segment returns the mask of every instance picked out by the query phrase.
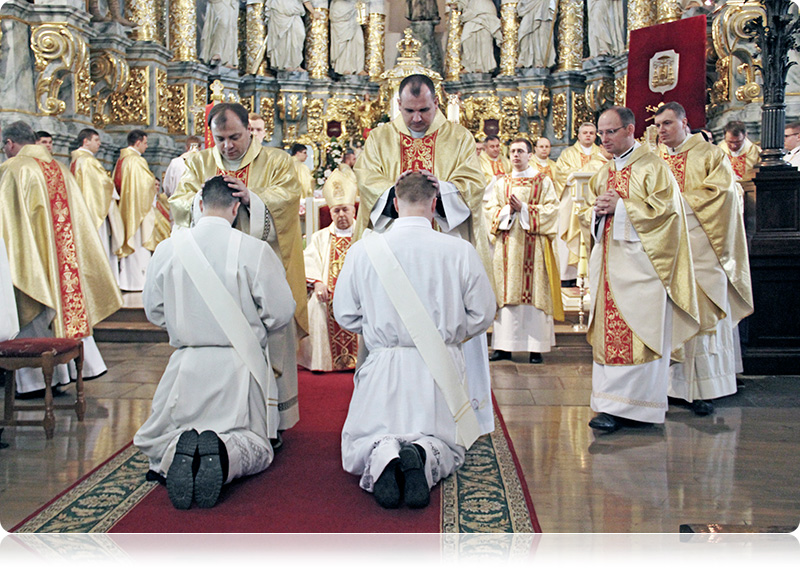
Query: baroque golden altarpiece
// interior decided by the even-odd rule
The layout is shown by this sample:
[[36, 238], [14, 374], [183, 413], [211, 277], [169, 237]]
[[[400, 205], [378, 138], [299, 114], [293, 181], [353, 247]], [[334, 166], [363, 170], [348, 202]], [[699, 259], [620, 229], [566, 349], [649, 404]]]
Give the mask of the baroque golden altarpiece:
[[[465, 73], [461, 63], [462, 2], [441, 0], [437, 42], [443, 45], [440, 70], [424, 66], [418, 56], [421, 43], [407, 26], [400, 35], [396, 61], [387, 65], [387, 1], [355, 1], [364, 40], [364, 71], [347, 77], [331, 73], [328, 0], [313, 0], [318, 17], [305, 19], [304, 71], [273, 71], [265, 54], [265, 0], [240, 2], [238, 33], [238, 69], [199, 61], [199, 20], [207, 2], [187, 0], [63, 0], [49, 2], [10, 0], [0, 6], [0, 123], [22, 119], [54, 134], [55, 156], [67, 157], [79, 129], [91, 126], [104, 133], [104, 147], [99, 158], [110, 167], [129, 130], [143, 128], [149, 135], [148, 159], [157, 173], [182, 151], [186, 136], [203, 134], [204, 106], [213, 101], [236, 101], [265, 118], [267, 144], [285, 147], [297, 141], [316, 148], [318, 161], [334, 137], [338, 145], [360, 145], [367, 130], [392, 116], [395, 88], [406, 74], [421, 72], [430, 75], [436, 83], [442, 110], [454, 116], [478, 138], [497, 133], [506, 143], [519, 134], [550, 137], [555, 154], [573, 142], [580, 123], [594, 119], [607, 106], [625, 103], [627, 52], [589, 57], [587, 0], [553, 0], [554, 18], [547, 24], [556, 62], [550, 67], [520, 69], [518, 62], [519, 1], [496, 1], [502, 38], [493, 43], [499, 65], [490, 73]], [[756, 136], [759, 130], [761, 93], [757, 51], [743, 24], [764, 11], [758, 2], [742, 0], [703, 2], [680, 0], [626, 0], [626, 32], [700, 13], [708, 14], [707, 124], [717, 135], [727, 120], [744, 120]], [[97, 10], [112, 4], [125, 11], [121, 18], [98, 21]], [[791, 81], [786, 103], [793, 98]]]

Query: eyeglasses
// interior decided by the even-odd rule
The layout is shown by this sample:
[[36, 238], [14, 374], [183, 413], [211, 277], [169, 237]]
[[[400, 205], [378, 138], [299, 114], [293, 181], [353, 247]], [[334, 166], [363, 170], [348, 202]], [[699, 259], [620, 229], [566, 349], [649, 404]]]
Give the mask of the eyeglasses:
[[784, 138], [789, 138], [793, 136], [799, 136], [800, 134], [800, 133], [789, 133], [791, 134], [786, 134], [785, 133]]
[[625, 127], [622, 126], [617, 128], [605, 130], [598, 130], [597, 133], [598, 136], [602, 137], [606, 135], [610, 136], [614, 134]]

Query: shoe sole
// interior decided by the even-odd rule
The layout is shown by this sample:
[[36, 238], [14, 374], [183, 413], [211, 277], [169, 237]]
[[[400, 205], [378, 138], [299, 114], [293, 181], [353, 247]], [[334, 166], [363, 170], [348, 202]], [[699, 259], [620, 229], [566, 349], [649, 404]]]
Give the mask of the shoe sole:
[[197, 448], [198, 436], [196, 431], [189, 431], [182, 433], [176, 446], [176, 452], [167, 474], [166, 485], [169, 499], [174, 507], [181, 510], [190, 509], [194, 492], [194, 479], [192, 471], [192, 466], [195, 452]]
[[430, 492], [424, 470], [424, 466], [420, 454], [412, 444], [401, 448], [399, 452], [400, 460], [400, 467], [405, 479], [404, 484], [404, 498], [406, 505], [412, 508], [422, 508], [428, 506], [430, 499]]
[[205, 431], [199, 435], [197, 446], [200, 457], [200, 465], [194, 480], [194, 498], [199, 508], [210, 508], [216, 504], [220, 494], [223, 482], [221, 462], [219, 455], [219, 449], [220, 441], [215, 432]]
[[393, 509], [398, 508], [401, 500], [401, 495], [396, 473], [397, 464], [397, 460], [394, 460], [387, 465], [384, 471], [375, 483], [373, 491], [376, 500], [381, 507], [388, 509]]

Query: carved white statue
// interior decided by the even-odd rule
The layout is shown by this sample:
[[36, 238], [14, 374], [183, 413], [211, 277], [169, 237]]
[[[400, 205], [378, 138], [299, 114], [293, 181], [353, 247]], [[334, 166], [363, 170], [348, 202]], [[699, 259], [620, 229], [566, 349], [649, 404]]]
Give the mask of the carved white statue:
[[325, 17], [315, 9], [309, 1], [295, 0], [267, 0], [265, 7], [265, 18], [267, 25], [267, 55], [271, 67], [279, 70], [296, 71], [302, 71], [303, 51], [306, 34], [302, 17], [307, 9], [312, 18]]
[[462, 25], [461, 46], [462, 50], [461, 61], [464, 72], [469, 73], [489, 73], [497, 67], [497, 63], [494, 52], [494, 40], [502, 43], [501, 23], [493, 0], [458, 0], [458, 6], [462, 13], [461, 17]]
[[587, 0], [588, 18], [588, 34], [590, 57], [601, 55], [617, 55], [624, 52], [626, 44], [626, 32], [623, 0]]
[[555, 64], [554, 32], [553, 28], [556, 8], [556, 0], [521, 0], [517, 6], [517, 12], [521, 19], [518, 32], [518, 60], [517, 67], [521, 68], [540, 67], [550, 67]]
[[234, 68], [238, 67], [237, 53], [239, 0], [208, 0], [201, 38], [201, 48], [200, 59], [210, 64], [217, 64]]
[[357, 74], [365, 75], [364, 65], [365, 61], [364, 40], [362, 27], [358, 24], [357, 0], [330, 0], [330, 59], [333, 70], [337, 73], [343, 75]]

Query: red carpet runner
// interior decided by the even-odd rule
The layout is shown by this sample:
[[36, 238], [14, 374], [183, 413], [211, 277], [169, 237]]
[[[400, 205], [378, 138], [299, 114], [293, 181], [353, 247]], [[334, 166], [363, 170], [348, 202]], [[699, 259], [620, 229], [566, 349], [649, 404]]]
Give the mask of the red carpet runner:
[[357, 477], [342, 471], [340, 450], [340, 437], [352, 390], [352, 373], [332, 373], [317, 375], [299, 370], [300, 420], [296, 426], [284, 433], [284, 443], [271, 466], [265, 472], [225, 485], [217, 505], [211, 509], [192, 508], [186, 512], [173, 509], [163, 485], [156, 488], [111, 528], [110, 532], [225, 532], [248, 533], [406, 533], [411, 532], [436, 533], [440, 532], [440, 495], [438, 487], [431, 493], [431, 506], [422, 510], [412, 510], [405, 507], [395, 510], [385, 510], [378, 506], [372, 495], [359, 488]]

